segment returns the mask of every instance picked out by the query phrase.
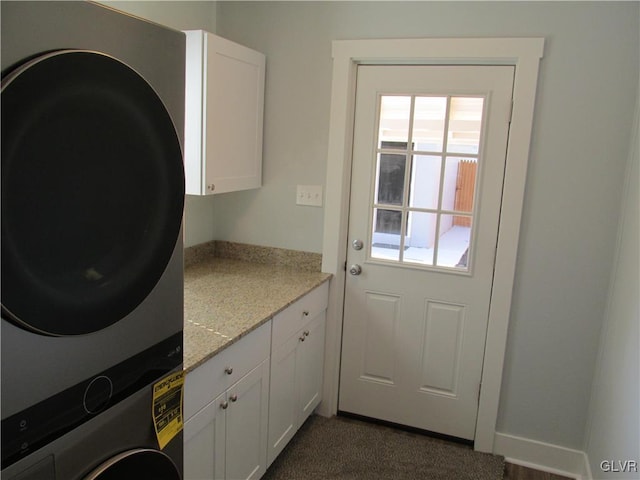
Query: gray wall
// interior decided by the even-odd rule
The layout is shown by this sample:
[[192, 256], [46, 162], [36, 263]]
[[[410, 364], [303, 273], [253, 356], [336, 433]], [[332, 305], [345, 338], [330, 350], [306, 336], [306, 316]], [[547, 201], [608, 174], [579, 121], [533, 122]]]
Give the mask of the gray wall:
[[640, 335], [640, 289], [639, 272], [640, 218], [638, 209], [640, 204], [639, 189], [640, 173], [639, 158], [640, 127], [636, 116], [635, 138], [632, 144], [632, 153], [626, 177], [627, 182], [620, 226], [618, 249], [614, 266], [609, 301], [604, 324], [590, 410], [590, 425], [586, 449], [589, 457], [594, 478], [618, 478], [637, 479], [640, 475], [637, 471], [602, 474], [600, 461], [613, 459], [640, 461], [640, 352], [638, 346]]
[[545, 56], [542, 60], [513, 303], [498, 427], [501, 432], [583, 450], [587, 412], [610, 276], [638, 78], [638, 3], [586, 2], [470, 2], [325, 2], [218, 2], [217, 33], [267, 54], [264, 156], [264, 187], [260, 190], [227, 194], [214, 198], [214, 216], [219, 239], [321, 252], [323, 210], [295, 206], [295, 184], [324, 184], [325, 178], [331, 79], [331, 40], [381, 37], [470, 36], [545, 36]]

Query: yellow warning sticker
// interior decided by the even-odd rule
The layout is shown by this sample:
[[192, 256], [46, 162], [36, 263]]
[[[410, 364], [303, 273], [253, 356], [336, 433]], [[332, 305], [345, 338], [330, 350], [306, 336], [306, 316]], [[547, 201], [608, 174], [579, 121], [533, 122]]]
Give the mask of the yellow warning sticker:
[[184, 371], [171, 374], [154, 384], [153, 389], [153, 417], [156, 434], [160, 448], [161, 450], [183, 429], [183, 399]]

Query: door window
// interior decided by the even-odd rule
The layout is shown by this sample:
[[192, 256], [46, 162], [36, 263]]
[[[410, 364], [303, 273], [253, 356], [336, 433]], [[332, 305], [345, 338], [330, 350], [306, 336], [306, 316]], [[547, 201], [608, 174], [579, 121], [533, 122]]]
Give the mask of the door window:
[[369, 258], [385, 262], [396, 262], [421, 267], [451, 269], [464, 272], [469, 271], [471, 246], [473, 235], [477, 173], [480, 157], [485, 98], [480, 96], [379, 95], [379, 102], [375, 151], [376, 170], [375, 183], [372, 190]]

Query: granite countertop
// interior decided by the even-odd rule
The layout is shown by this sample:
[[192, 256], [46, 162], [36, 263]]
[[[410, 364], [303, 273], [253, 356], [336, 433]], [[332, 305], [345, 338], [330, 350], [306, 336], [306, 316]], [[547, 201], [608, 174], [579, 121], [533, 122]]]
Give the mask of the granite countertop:
[[[238, 244], [216, 243], [216, 250], [222, 250], [224, 257], [210, 251], [200, 249], [197, 255], [189, 255], [185, 250], [184, 327], [184, 369], [189, 372], [260, 325], [316, 287], [329, 280], [332, 275], [319, 272], [319, 262], [317, 269], [308, 265], [299, 255], [305, 252], [296, 252], [299, 258], [287, 258], [286, 251], [261, 247], [249, 251], [236, 249]], [[230, 245], [233, 251], [229, 254]]]

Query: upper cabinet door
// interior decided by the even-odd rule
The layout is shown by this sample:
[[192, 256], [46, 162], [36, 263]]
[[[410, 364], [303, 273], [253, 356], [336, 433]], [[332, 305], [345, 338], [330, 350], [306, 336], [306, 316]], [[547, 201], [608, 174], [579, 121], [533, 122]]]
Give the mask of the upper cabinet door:
[[265, 71], [265, 55], [202, 30], [185, 31], [187, 38], [186, 73], [185, 150], [186, 194], [205, 195], [257, 188], [261, 187], [263, 118]]

